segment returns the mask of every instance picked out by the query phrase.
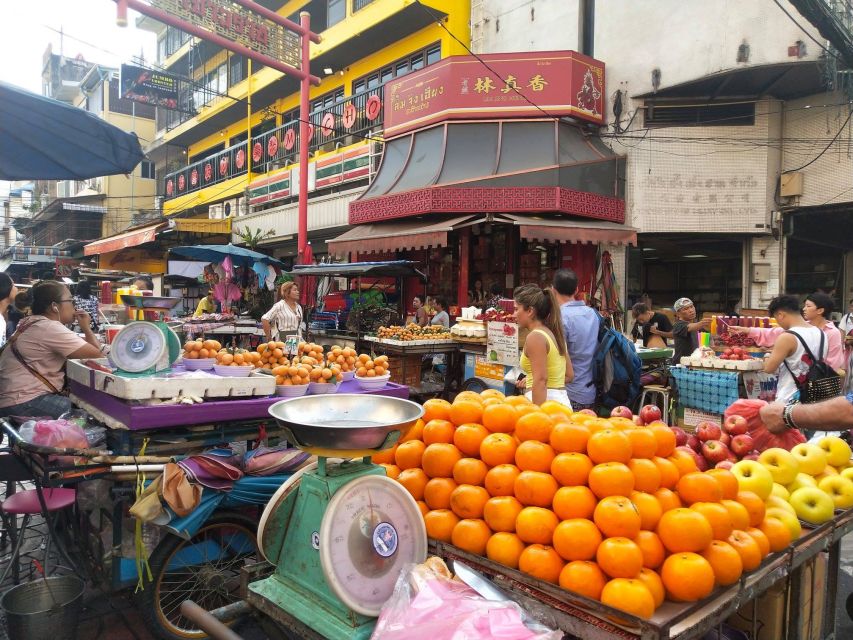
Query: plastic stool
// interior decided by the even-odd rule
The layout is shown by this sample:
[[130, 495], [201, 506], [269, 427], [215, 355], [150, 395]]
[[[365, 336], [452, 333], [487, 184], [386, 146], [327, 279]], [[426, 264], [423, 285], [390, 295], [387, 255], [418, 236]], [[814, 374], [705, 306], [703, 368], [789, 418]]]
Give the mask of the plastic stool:
[[667, 424], [671, 424], [670, 415], [670, 410], [671, 388], [660, 385], [646, 385], [643, 388], [639, 403], [639, 409], [648, 404], [653, 404], [657, 406], [661, 409], [662, 417]]

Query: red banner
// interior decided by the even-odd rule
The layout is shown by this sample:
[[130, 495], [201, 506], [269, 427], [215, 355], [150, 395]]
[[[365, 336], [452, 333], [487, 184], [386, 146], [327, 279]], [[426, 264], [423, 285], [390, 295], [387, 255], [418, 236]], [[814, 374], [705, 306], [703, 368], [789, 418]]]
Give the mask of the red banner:
[[444, 120], [483, 118], [569, 116], [599, 124], [604, 124], [604, 63], [573, 51], [553, 51], [481, 55], [483, 62], [472, 56], [453, 56], [390, 83], [387, 88], [385, 110], [385, 138], [391, 137]]

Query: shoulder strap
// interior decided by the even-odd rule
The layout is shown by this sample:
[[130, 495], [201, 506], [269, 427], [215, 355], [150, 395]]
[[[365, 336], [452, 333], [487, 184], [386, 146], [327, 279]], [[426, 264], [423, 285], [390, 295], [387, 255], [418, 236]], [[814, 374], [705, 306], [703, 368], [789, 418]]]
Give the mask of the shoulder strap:
[[32, 375], [39, 380], [54, 393], [58, 394], [61, 393], [49, 380], [27, 363], [20, 353], [15, 344], [20, 335], [33, 325], [37, 324], [41, 320], [36, 320], [26, 324], [15, 331], [15, 332], [3, 346], [0, 350], [0, 355], [7, 347], [11, 349], [13, 355], [24, 368]]
[[820, 333], [820, 342], [818, 351], [821, 356], [820, 358], [816, 358], [800, 334], [790, 330], [784, 332], [794, 335], [802, 345], [804, 349], [814, 363], [821, 362], [823, 361], [822, 354], [823, 354], [824, 342], [825, 337], [823, 331], [819, 329]]

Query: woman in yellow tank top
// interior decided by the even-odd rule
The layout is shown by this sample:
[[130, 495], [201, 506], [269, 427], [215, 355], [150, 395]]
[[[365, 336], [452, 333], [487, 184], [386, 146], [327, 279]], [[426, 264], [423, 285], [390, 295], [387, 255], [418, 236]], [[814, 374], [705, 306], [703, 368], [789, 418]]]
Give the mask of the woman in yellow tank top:
[[560, 313], [560, 308], [553, 291], [542, 289], [535, 285], [530, 284], [515, 288], [514, 295], [516, 320], [520, 328], [526, 328], [530, 330], [520, 360], [520, 365], [526, 376], [527, 397], [535, 404], [540, 405], [547, 400], [555, 400], [567, 406], [571, 406], [565, 387], [567, 383], [573, 381], [574, 373], [567, 351]]

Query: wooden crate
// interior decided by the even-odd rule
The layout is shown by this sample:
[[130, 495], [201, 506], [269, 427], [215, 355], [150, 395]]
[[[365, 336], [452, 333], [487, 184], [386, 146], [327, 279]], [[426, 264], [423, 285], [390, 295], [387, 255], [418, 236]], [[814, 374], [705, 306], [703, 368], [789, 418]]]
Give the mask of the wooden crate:
[[422, 355], [417, 354], [402, 356], [389, 356], [389, 366], [391, 374], [390, 381], [399, 384], [409, 386], [414, 386], [419, 385], [421, 381]]

